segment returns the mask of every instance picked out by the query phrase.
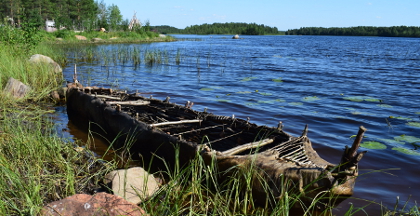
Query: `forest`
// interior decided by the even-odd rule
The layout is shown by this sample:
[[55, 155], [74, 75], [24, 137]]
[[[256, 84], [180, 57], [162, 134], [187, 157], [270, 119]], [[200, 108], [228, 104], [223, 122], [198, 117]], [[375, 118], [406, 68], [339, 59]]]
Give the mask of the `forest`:
[[65, 27], [66, 29], [88, 31], [100, 28], [104, 28], [107, 30], [118, 30], [128, 25], [129, 20], [123, 20], [118, 6], [113, 4], [108, 6], [105, 4], [103, 0], [101, 2], [92, 0], [0, 0], [0, 23], [5, 23], [5, 22], [14, 26], [20, 27], [24, 24], [31, 24], [32, 26], [39, 27], [44, 26], [46, 20], [55, 20], [55, 27]]
[[166, 33], [179, 34], [198, 34], [202, 35], [215, 34], [224, 34], [233, 35], [237, 34], [244, 35], [281, 35], [285, 32], [280, 31], [275, 27], [265, 26], [264, 24], [246, 23], [237, 23], [231, 22], [229, 23], [217, 23], [209, 24], [193, 25], [189, 26], [184, 29], [179, 29], [174, 27], [168, 26], [151, 26], [151, 30], [166, 34]]
[[387, 27], [360, 26], [355, 27], [339, 28], [335, 27], [331, 28], [315, 27], [305, 27], [298, 29], [292, 29], [285, 32], [286, 35], [323, 35], [346, 36], [375, 36], [398, 37], [420, 37], [420, 27], [397, 26]]

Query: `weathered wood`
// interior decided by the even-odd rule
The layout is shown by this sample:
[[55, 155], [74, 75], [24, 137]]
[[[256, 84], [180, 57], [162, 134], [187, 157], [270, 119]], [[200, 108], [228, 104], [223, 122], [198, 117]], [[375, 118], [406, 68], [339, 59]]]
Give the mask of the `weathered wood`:
[[202, 122], [202, 120], [198, 120], [198, 119], [196, 120], [183, 120], [179, 121], [165, 122], [153, 124], [151, 124], [148, 126], [155, 127], [169, 125], [183, 124], [190, 123], [198, 123]]
[[359, 129], [358, 133], [354, 142], [348, 153], [348, 156], [352, 158], [354, 158], [355, 157], [360, 146], [360, 144], [363, 138], [364, 134], [367, 130], [364, 126], [360, 126]]
[[107, 101], [107, 104], [113, 105], [114, 104], [126, 105], [135, 106], [149, 105], [151, 103], [148, 101]]
[[270, 144], [274, 142], [274, 139], [267, 138], [267, 139], [262, 140], [257, 142], [253, 142], [236, 147], [226, 151], [221, 152], [222, 155], [227, 155], [225, 156], [234, 155], [240, 153], [247, 150], [255, 148], [264, 146]]
[[11, 95], [16, 98], [21, 98], [25, 96], [31, 89], [30, 87], [15, 79], [11, 77], [8, 81], [5, 87], [4, 92], [8, 92]]
[[[94, 95], [95, 97], [100, 98], [109, 99], [114, 100], [121, 100], [121, 98], [109, 96], [103, 95]], [[114, 104], [121, 102], [121, 101], [118, 102], [114, 101], [107, 101], [107, 103]]]

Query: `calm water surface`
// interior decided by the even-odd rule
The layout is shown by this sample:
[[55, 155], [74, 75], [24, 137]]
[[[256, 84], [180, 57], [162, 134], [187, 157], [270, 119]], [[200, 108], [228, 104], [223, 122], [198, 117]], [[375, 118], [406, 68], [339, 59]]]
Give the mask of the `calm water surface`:
[[[383, 144], [383, 149], [360, 149], [369, 151], [360, 163], [360, 173], [353, 197], [343, 202], [335, 211], [339, 214], [348, 209], [351, 203], [358, 207], [366, 205], [366, 200], [382, 203], [391, 208], [399, 196], [400, 202], [410, 199], [409, 205], [420, 201], [420, 153], [418, 149], [420, 142], [420, 39], [406, 38], [305, 36], [244, 36], [239, 40], [232, 40], [230, 36], [218, 36], [175, 35], [180, 41], [167, 43], [103, 45], [90, 47], [93, 51], [101, 54], [94, 62], [84, 62], [76, 61], [77, 52], [70, 53], [69, 57], [72, 61], [64, 71], [66, 80], [71, 81], [73, 72], [72, 64], [77, 63], [80, 81], [88, 85], [125, 89], [131, 92], [137, 91], [162, 99], [169, 95], [172, 102], [183, 104], [188, 100], [194, 102], [194, 109], [201, 110], [206, 108], [215, 114], [245, 118], [250, 117], [254, 123], [275, 126], [281, 120], [285, 126], [284, 130], [294, 135], [299, 135], [307, 123], [309, 127], [309, 136], [317, 152], [325, 159], [334, 163], [338, 163], [345, 145], [351, 145], [353, 141], [350, 137], [356, 134], [359, 126], [363, 124], [368, 130], [363, 141], [375, 141]], [[141, 63], [136, 66], [132, 59], [117, 62], [117, 58], [137, 51], [142, 55], [147, 52], [160, 53], [162, 63], [151, 66], [144, 63], [144, 58], [140, 57]], [[372, 204], [364, 209], [372, 214], [378, 213], [378, 205]], [[175, 63], [178, 52], [180, 64]], [[70, 132], [76, 130], [70, 125]]]

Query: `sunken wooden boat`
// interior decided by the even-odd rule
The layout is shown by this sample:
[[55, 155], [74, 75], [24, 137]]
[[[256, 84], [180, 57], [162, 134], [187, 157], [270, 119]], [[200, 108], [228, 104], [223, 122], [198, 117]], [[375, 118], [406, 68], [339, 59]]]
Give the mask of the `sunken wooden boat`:
[[329, 197], [346, 197], [352, 195], [356, 179], [358, 175], [358, 164], [365, 152], [357, 152], [365, 129], [361, 126], [357, 137], [353, 144], [350, 148], [346, 146], [341, 161], [337, 164], [330, 163], [321, 158], [313, 148], [307, 134], [308, 130], [307, 125], [300, 137], [295, 137], [283, 131], [281, 122], [277, 128], [257, 125], [247, 120], [231, 117], [215, 115], [205, 111], [201, 112], [191, 109], [192, 103], [188, 102], [184, 105], [179, 105], [170, 102], [168, 97], [164, 100], [143, 97], [137, 93], [130, 94], [101, 88], [90, 87], [82, 88], [70, 83], [66, 96], [68, 117], [72, 122], [87, 125], [92, 129], [96, 126], [108, 136], [116, 138], [126, 144], [128, 140], [130, 145], [121, 146], [128, 149], [134, 155], [140, 155], [145, 166], [157, 170], [164, 170], [173, 164], [187, 165], [199, 154], [207, 164], [216, 163], [220, 173], [220, 178], [228, 178], [233, 171], [255, 169], [255, 177], [252, 184], [252, 191], [255, 202], [264, 206], [275, 203], [275, 199], [280, 199], [288, 191], [296, 191], [303, 194], [301, 198], [311, 202], [313, 198], [327, 195]]

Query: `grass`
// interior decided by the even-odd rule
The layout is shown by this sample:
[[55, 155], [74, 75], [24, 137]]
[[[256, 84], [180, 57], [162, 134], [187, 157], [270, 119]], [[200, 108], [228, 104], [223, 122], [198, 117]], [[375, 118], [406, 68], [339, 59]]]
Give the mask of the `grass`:
[[[92, 43], [92, 42], [101, 44], [102, 43], [132, 43], [155, 42], [165, 42], [174, 41], [174, 38], [170, 36], [160, 37], [158, 33], [153, 32], [135, 31], [127, 31], [105, 32], [94, 31], [88, 32], [77, 32], [66, 30], [60, 30], [53, 33], [45, 33], [44, 37], [49, 39], [49, 41], [53, 42], [57, 42], [66, 44], [73, 43]], [[86, 40], [78, 40], [75, 35], [78, 35], [86, 37]], [[95, 38], [99, 38], [103, 40], [94, 41]], [[57, 38], [62, 38], [58, 41]]]
[[[61, 199], [76, 193], [91, 193], [94, 188], [99, 187], [98, 183], [103, 174], [113, 168], [112, 162], [104, 162], [93, 157], [93, 153], [83, 148], [79, 148], [77, 144], [60, 138], [53, 129], [53, 119], [49, 116], [54, 110], [50, 104], [44, 102], [52, 90], [62, 86], [62, 75], [54, 73], [48, 65], [33, 65], [27, 61], [32, 54], [39, 53], [50, 56], [61, 64], [65, 60], [64, 53], [53, 49], [45, 44], [41, 44], [28, 52], [22, 51], [19, 47], [3, 45], [0, 48], [0, 102], [0, 215], [37, 215], [42, 207], [49, 202]], [[9, 77], [16, 78], [32, 88], [28, 96], [22, 99], [17, 99], [2, 91]]]

